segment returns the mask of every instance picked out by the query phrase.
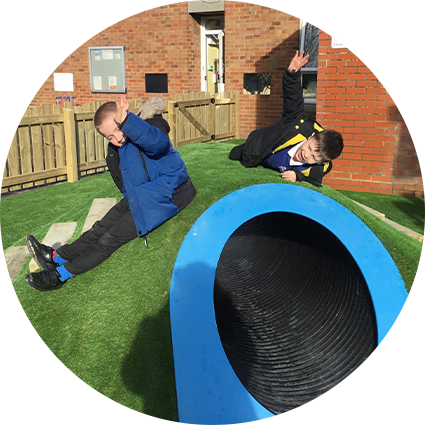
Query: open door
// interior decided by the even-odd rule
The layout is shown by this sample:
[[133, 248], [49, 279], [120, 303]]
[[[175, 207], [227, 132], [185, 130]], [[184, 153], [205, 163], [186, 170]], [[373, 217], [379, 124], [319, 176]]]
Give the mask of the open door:
[[201, 77], [201, 90], [207, 92], [213, 95], [217, 93], [224, 92], [224, 27], [223, 22], [219, 17], [209, 18], [202, 18], [201, 37], [201, 60], [202, 64]]

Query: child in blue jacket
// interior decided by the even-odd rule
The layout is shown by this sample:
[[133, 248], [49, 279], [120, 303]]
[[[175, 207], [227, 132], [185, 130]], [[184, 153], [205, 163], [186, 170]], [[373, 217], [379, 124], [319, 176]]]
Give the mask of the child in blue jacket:
[[178, 152], [174, 149], [164, 129], [170, 130], [165, 120], [159, 114], [152, 120], [152, 126], [136, 115], [128, 111], [128, 103], [123, 94], [119, 102], [109, 102], [102, 105], [96, 113], [94, 121], [96, 129], [109, 140], [107, 163], [114, 179], [124, 196], [105, 216], [73, 243], [62, 246], [56, 250], [40, 243], [31, 234], [27, 238], [27, 246], [32, 256], [43, 271], [28, 274], [26, 278], [30, 286], [39, 291], [58, 289], [70, 278], [90, 270], [105, 260], [121, 246], [139, 236], [143, 236], [175, 215], [189, 204], [197, 193], [187, 173], [186, 167]]

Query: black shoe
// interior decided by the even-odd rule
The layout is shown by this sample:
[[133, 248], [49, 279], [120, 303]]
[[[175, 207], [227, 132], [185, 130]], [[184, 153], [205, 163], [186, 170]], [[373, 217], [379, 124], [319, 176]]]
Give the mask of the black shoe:
[[39, 291], [46, 291], [58, 289], [62, 287], [65, 282], [60, 282], [60, 276], [55, 267], [50, 269], [44, 270], [40, 272], [32, 273], [26, 275], [26, 279], [29, 285], [33, 288]]
[[34, 236], [28, 234], [26, 241], [28, 249], [31, 255], [34, 260], [43, 271], [48, 269], [55, 268], [58, 266], [53, 260], [52, 256], [54, 250], [50, 247], [40, 243], [36, 240]]
[[242, 160], [244, 147], [245, 143], [241, 145], [236, 146], [230, 151], [229, 155], [229, 159], [236, 161], [240, 161]]

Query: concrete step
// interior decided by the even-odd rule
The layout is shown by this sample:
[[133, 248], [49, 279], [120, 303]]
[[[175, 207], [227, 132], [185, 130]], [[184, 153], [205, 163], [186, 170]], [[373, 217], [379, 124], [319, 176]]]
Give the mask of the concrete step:
[[[68, 222], [66, 223], [56, 223], [52, 224], [52, 225], [41, 243], [42, 243], [53, 248], [53, 249], [57, 249], [61, 246], [69, 242], [72, 237], [78, 222]], [[35, 261], [32, 258], [29, 265], [29, 271], [32, 272], [38, 271], [39, 267]]]
[[414, 238], [423, 243], [424, 237], [424, 235], [418, 233], [387, 218], [385, 218], [385, 222], [389, 224], [400, 231]]
[[11, 280], [12, 281], [16, 279], [28, 258], [29, 254], [28, 250], [26, 246], [20, 246], [16, 247], [11, 247], [6, 251], [5, 255], [6, 263]]
[[385, 220], [385, 214], [384, 214], [373, 209], [360, 203], [356, 201], [352, 201], [354, 202], [365, 210], [379, 218], [383, 220]]
[[97, 198], [93, 200], [91, 207], [88, 214], [81, 233], [88, 231], [93, 225], [96, 221], [101, 220], [104, 216], [116, 203], [116, 197], [112, 198]]
[[[41, 243], [56, 249], [69, 242], [72, 237], [77, 225], [76, 221], [67, 223], [56, 223], [52, 225]], [[18, 276], [29, 255], [28, 250], [26, 246], [21, 246], [17, 247], [11, 247], [6, 251], [5, 255], [7, 267], [12, 281]], [[85, 222], [81, 233], [83, 233], [91, 228], [94, 223], [102, 218], [116, 203], [116, 198], [96, 198], [93, 201]], [[31, 259], [29, 266], [29, 272], [36, 272], [39, 268], [35, 261]]]
[[392, 226], [393, 227], [402, 232], [410, 236], [423, 243], [424, 237], [424, 235], [418, 233], [389, 219], [387, 218], [386, 218], [385, 214], [379, 212], [373, 209], [355, 201], [352, 202], [354, 202], [361, 207], [370, 213], [376, 216]]

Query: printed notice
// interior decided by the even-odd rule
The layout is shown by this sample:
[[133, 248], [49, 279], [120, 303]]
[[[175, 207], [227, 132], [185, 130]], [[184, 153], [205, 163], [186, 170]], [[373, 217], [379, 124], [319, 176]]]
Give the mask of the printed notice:
[[117, 77], [115, 76], [110, 76], [108, 77], [109, 85], [109, 90], [117, 90]]
[[372, 47], [384, 47], [387, 43], [388, 6], [376, 6], [374, 7], [360, 7], [345, 9], [334, 9], [332, 28], [332, 49]]
[[113, 50], [102, 50], [102, 59], [105, 60], [113, 60]]
[[99, 60], [97, 61], [101, 60], [101, 51], [97, 50], [99, 51], [95, 51], [94, 54], [94, 56], [95, 60]]
[[118, 53], [115, 53], [114, 57], [116, 60], [120, 60], [121, 59], [121, 55], [118, 51]]
[[93, 79], [93, 90], [102, 90], [102, 77], [100, 76], [94, 76]]

